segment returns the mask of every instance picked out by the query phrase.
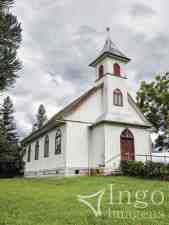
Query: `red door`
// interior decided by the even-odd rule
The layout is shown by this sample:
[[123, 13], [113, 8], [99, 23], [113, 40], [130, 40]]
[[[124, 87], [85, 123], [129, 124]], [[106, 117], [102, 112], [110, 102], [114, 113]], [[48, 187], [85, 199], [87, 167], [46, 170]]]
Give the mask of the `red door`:
[[127, 129], [123, 131], [121, 135], [121, 159], [124, 160], [135, 160], [135, 156], [134, 143], [134, 137], [130, 130]]

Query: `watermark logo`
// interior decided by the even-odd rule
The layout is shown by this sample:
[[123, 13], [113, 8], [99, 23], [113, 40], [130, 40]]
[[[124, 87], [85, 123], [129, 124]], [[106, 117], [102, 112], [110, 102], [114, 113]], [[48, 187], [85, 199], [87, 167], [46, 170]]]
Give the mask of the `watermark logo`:
[[[151, 191], [147, 190], [137, 190], [133, 191], [123, 190], [117, 190], [113, 192], [113, 184], [109, 184], [107, 189], [105, 188], [95, 193], [88, 195], [78, 195], [78, 201], [86, 205], [96, 217], [98, 217], [104, 214], [105, 215], [105, 210], [104, 212], [103, 214], [102, 209], [102, 205], [104, 209], [104, 211], [106, 208], [106, 215], [119, 219], [134, 218], [132, 217], [138, 218], [157, 219], [161, 218], [165, 216], [161, 211], [157, 212], [157, 210], [153, 211], [149, 211], [147, 210], [149, 205], [160, 208], [160, 206], [164, 203], [165, 199], [164, 193], [162, 191], [156, 190]], [[105, 193], [109, 196], [108, 200], [103, 201]], [[93, 203], [93, 200], [95, 200], [95, 203]], [[126, 207], [126, 210], [124, 210], [124, 207]]]
[[[103, 196], [105, 192], [105, 189], [101, 190], [93, 194], [89, 195], [78, 195], [78, 200], [83, 203], [90, 208], [95, 216], [97, 217], [102, 215], [101, 208], [101, 204]], [[96, 198], [97, 201], [96, 206], [95, 208], [92, 203], [88, 201], [94, 198]]]

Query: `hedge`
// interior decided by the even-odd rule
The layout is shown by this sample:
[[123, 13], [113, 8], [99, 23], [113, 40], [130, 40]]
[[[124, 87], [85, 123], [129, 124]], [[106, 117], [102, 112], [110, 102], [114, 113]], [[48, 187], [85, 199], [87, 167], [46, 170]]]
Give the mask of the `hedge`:
[[0, 160], [0, 178], [11, 178], [17, 176], [22, 176], [23, 174], [24, 163], [19, 161], [19, 160], [14, 161], [16, 162], [12, 161], [4, 161]]
[[122, 174], [127, 176], [142, 177], [152, 179], [154, 179], [169, 180], [169, 164], [157, 163], [158, 162], [146, 161], [145, 163], [138, 161], [130, 161], [124, 160], [126, 161], [121, 161], [120, 167]]

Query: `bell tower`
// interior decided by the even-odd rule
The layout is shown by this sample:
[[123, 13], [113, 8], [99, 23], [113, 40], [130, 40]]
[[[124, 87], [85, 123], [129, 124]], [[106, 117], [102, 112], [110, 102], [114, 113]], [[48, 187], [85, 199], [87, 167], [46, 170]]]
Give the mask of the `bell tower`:
[[99, 55], [98, 56], [89, 66], [94, 67], [96, 70], [96, 81], [100, 80], [101, 79], [105, 76], [108, 75], [117, 76], [122, 78], [126, 78], [125, 70], [125, 66], [130, 60], [130, 58], [126, 57], [116, 46], [112, 41], [110, 35], [110, 28], [106, 28], [107, 33], [107, 37], [103, 48]]
[[95, 85], [97, 85], [101, 83], [103, 83], [104, 88], [103, 89], [103, 109], [104, 113], [108, 115], [110, 113], [115, 115], [127, 113], [129, 105], [128, 100], [128, 94], [129, 88], [127, 82], [125, 70], [126, 70], [126, 64], [131, 60], [120, 51], [112, 41], [110, 35], [110, 28], [106, 28], [107, 33], [107, 37], [104, 46], [102, 50], [98, 56], [89, 66], [94, 67], [96, 71], [96, 76]]

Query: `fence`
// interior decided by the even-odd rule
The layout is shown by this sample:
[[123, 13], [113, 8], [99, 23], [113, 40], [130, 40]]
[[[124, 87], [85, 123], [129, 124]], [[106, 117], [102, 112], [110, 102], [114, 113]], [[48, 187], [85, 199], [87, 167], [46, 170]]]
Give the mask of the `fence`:
[[136, 155], [136, 160], [138, 161], [140, 160], [143, 161], [141, 160], [145, 161], [149, 160], [155, 162], [165, 163], [165, 164], [169, 163], [169, 153], [167, 152], [163, 152], [161, 153], [153, 153], [145, 155]]

